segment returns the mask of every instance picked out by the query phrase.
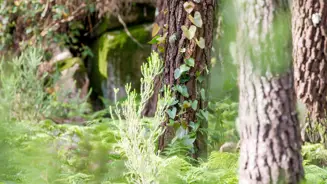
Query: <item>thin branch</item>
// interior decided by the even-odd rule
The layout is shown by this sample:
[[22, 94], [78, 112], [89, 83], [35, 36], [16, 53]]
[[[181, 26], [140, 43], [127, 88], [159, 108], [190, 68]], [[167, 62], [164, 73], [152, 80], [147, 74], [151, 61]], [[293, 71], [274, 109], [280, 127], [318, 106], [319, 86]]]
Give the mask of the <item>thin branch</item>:
[[125, 23], [121, 17], [119, 13], [118, 15], [118, 19], [119, 21], [123, 26], [126, 33], [136, 44], [142, 48], [143, 48], [143, 45], [136, 39], [135, 39], [129, 31], [126, 24]]

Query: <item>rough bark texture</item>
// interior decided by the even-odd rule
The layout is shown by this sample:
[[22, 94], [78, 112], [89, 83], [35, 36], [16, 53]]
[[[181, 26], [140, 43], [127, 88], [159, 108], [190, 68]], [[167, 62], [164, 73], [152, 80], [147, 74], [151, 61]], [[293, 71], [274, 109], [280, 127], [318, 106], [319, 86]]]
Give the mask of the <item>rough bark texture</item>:
[[[207, 75], [205, 68], [209, 67], [211, 56], [210, 54], [212, 45], [213, 33], [213, 27], [215, 0], [203, 0], [199, 3], [194, 3], [195, 5], [194, 11], [191, 13], [193, 16], [195, 11], [199, 11], [203, 21], [203, 28], [197, 28], [197, 30], [194, 38], [198, 39], [202, 36], [205, 40], [205, 50], [198, 47], [194, 39], [189, 41], [183, 33], [181, 26], [185, 25], [186, 27], [190, 27], [191, 23], [187, 16], [187, 12], [184, 10], [183, 5], [186, 1], [182, 0], [165, 0], [163, 6], [165, 7], [164, 11], [158, 12], [163, 14], [164, 20], [162, 25], [168, 25], [167, 30], [168, 34], [163, 57], [165, 65], [163, 76], [163, 83], [173, 88], [173, 87], [181, 83], [179, 79], [175, 80], [174, 75], [174, 71], [184, 63], [184, 59], [191, 58], [195, 58], [195, 65], [189, 72], [190, 80], [185, 84], [188, 90], [189, 98], [185, 98], [176, 91], [174, 95], [181, 103], [185, 100], [198, 100], [198, 109], [205, 109], [207, 105], [205, 99], [201, 99], [200, 90], [202, 88], [206, 89], [206, 82], [199, 83], [196, 79], [196, 72], [200, 72], [203, 75]], [[197, 138], [194, 144], [195, 152], [194, 157], [202, 156], [206, 157], [206, 152], [205, 135], [198, 133]], [[163, 150], [174, 136], [175, 134], [173, 128], [167, 126], [167, 121], [163, 125], [167, 127], [165, 132], [159, 141], [159, 149]], [[192, 121], [196, 123], [200, 123], [196, 116], [196, 112], [191, 108], [189, 108], [186, 113], [181, 116], [183, 117], [176, 118], [175, 121], [184, 121], [188, 123]], [[170, 42], [169, 39], [172, 35], [176, 35], [176, 41]], [[204, 121], [200, 126], [204, 128], [208, 125]], [[186, 49], [185, 53], [180, 52], [182, 48]]]
[[[295, 85], [297, 93], [297, 97], [305, 104], [309, 113], [305, 123], [307, 141], [316, 142], [322, 140], [326, 141], [326, 120], [327, 98], [326, 100], [327, 92], [327, 38], [326, 40], [327, 32], [327, 1], [319, 0], [298, 0], [293, 2], [293, 48], [294, 66]], [[323, 130], [319, 133], [317, 129], [317, 125], [323, 125]]]
[[[296, 98], [293, 86], [293, 76], [291, 67], [285, 72], [278, 74], [262, 74], [254, 64], [256, 60], [269, 57], [281, 59], [272, 55], [263, 57], [265, 53], [262, 49], [263, 44], [271, 42], [273, 32], [271, 32], [276, 18], [277, 10], [281, 10], [285, 6], [287, 6], [287, 1], [275, 0], [261, 0], [249, 1], [239, 0], [240, 12], [238, 34], [237, 41], [239, 46], [237, 56], [240, 66], [239, 86], [240, 90], [239, 123], [241, 138], [241, 144], [239, 168], [239, 183], [245, 184], [298, 183], [303, 179], [303, 175], [302, 158], [300, 153], [301, 149], [299, 125], [295, 106]], [[276, 45], [272, 49], [286, 49], [281, 46]], [[248, 50], [250, 46], [253, 50]], [[291, 61], [282, 61], [287, 62], [291, 63]]]
[[[151, 98], [150, 98], [145, 106], [143, 112], [142, 110], [142, 115], [148, 117], [153, 117], [155, 114], [157, 106], [158, 96], [160, 89], [162, 86], [162, 78], [161, 76], [157, 76], [154, 81], [154, 92]], [[165, 0], [157, 0], [156, 9], [156, 14], [155, 23], [158, 24], [161, 28], [164, 26], [165, 18], [165, 14], [162, 12], [166, 9], [167, 5], [167, 1]], [[154, 44], [151, 49], [157, 52], [158, 50], [158, 45]], [[164, 29], [160, 29], [158, 34], [161, 35], [163, 35], [163, 30]], [[159, 53], [160, 58], [163, 59], [163, 54], [161, 53]]]

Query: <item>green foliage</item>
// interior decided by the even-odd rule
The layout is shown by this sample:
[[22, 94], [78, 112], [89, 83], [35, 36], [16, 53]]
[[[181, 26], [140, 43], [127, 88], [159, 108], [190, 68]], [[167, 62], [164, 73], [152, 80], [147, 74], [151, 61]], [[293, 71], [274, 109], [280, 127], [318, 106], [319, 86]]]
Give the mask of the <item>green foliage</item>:
[[217, 102], [213, 102], [209, 103], [210, 112], [209, 117], [209, 125], [208, 129], [209, 141], [209, 145], [211, 150], [218, 150], [221, 145], [226, 142], [232, 141], [236, 143], [239, 139], [238, 133], [236, 129], [236, 120], [238, 107], [238, 103], [236, 103], [230, 100], [222, 100], [224, 101]]
[[321, 168], [315, 165], [306, 165], [305, 167], [304, 165], [305, 173], [306, 183], [309, 184], [326, 184], [327, 182], [327, 169]]
[[40, 113], [45, 112], [48, 104], [46, 99], [47, 97], [46, 92], [43, 91], [43, 84], [45, 80], [44, 76], [39, 77], [36, 75], [38, 66], [41, 62], [43, 58], [43, 54], [42, 49], [30, 47], [27, 51], [22, 53], [21, 56], [15, 58], [10, 62], [2, 61], [0, 64], [0, 98], [5, 102], [4, 105], [10, 105], [10, 113], [12, 117], [19, 119], [27, 119], [40, 118]]
[[30, 0], [26, 1], [22, 0], [1, 0], [0, 13], [0, 51], [7, 51], [13, 48], [23, 50], [29, 46], [34, 45], [37, 43], [47, 43], [42, 45], [45, 49], [50, 45], [49, 42], [53, 43], [54, 42], [62, 46], [64, 45], [81, 52], [81, 57], [92, 56], [90, 49], [86, 46], [78, 47], [78, 39], [81, 35], [83, 30], [85, 30], [83, 17], [84, 17], [94, 12], [95, 2], [92, 0], [82, 0], [62, 1], [58, 0], [50, 1], [44, 1]]
[[[140, 97], [128, 87], [129, 95], [125, 102], [118, 103], [114, 110], [118, 116], [118, 120], [104, 118], [105, 111], [90, 114], [86, 114], [82, 111], [76, 111], [76, 115], [83, 115], [88, 120], [87, 126], [71, 125], [59, 125], [47, 119], [39, 120], [39, 114], [53, 108], [53, 103], [60, 103], [44, 92], [43, 85], [39, 84], [36, 69], [43, 56], [40, 50], [31, 48], [10, 63], [2, 61], [0, 69], [0, 144], [1, 148], [0, 157], [0, 183], [18, 183], [27, 184], [31, 183], [40, 184], [46, 183], [61, 184], [77, 184], [142, 183], [146, 184], [155, 183], [166, 184], [170, 183], [183, 184], [238, 184], [237, 173], [237, 167], [238, 153], [224, 153], [212, 151], [207, 162], [200, 161], [196, 162], [187, 156], [192, 137], [183, 136], [186, 132], [180, 131], [182, 139], [178, 139], [165, 150], [165, 157], [160, 156], [155, 145], [158, 137], [162, 132], [158, 125], [164, 120], [166, 109], [177, 104], [176, 100], [172, 98], [169, 90], [165, 88], [165, 95], [159, 99], [158, 111], [154, 118], [142, 118], [141, 113], [146, 100], [153, 94], [153, 77], [161, 72], [162, 64], [157, 54], [152, 54], [148, 62], [142, 66], [143, 75], [141, 92]], [[209, 124], [209, 142], [213, 149], [218, 149], [218, 145], [227, 140], [237, 140], [234, 123], [237, 112], [237, 104], [230, 100], [224, 100], [210, 105]], [[314, 183], [321, 184], [326, 183], [327, 170], [318, 166], [325, 166], [327, 151], [321, 144], [305, 144], [303, 148], [303, 153], [307, 183]], [[194, 101], [185, 101], [181, 107], [186, 108], [192, 108]], [[199, 128], [197, 123], [191, 123], [190, 127], [195, 130]], [[202, 111], [202, 115], [205, 119], [207, 112]], [[18, 102], [16, 95], [23, 97]], [[13, 108], [22, 106], [26, 108]], [[54, 116], [58, 111], [53, 111]]]
[[307, 165], [311, 164], [321, 166], [327, 166], [327, 150], [324, 146], [323, 144], [311, 144], [307, 143], [303, 146], [302, 147], [302, 153], [304, 161], [304, 164]]

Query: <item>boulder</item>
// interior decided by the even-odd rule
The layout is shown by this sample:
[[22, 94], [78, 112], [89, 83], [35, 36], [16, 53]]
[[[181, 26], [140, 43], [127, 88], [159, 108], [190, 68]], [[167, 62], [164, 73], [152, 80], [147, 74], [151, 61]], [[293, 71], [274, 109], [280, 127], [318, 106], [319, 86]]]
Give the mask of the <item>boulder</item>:
[[112, 31], [104, 34], [94, 42], [92, 48], [94, 55], [94, 57], [90, 59], [91, 74], [90, 75], [92, 89], [100, 96], [101, 96], [112, 101], [115, 100], [115, 89], [119, 89], [117, 96], [118, 100], [126, 95], [124, 87], [127, 83], [131, 83], [133, 89], [139, 90], [141, 74], [140, 69], [142, 64], [150, 54], [151, 50], [151, 46], [147, 43], [151, 38], [151, 26], [147, 25], [141, 25], [128, 28], [133, 38], [143, 45], [141, 46], [137, 43], [123, 30]]

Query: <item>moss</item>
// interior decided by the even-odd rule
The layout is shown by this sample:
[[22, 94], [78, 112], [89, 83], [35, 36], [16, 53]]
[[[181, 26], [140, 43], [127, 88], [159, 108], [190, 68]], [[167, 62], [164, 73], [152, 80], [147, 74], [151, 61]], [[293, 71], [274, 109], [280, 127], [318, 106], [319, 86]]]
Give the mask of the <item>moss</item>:
[[86, 71], [86, 69], [83, 62], [81, 58], [75, 57], [76, 58], [71, 58], [60, 61], [59, 60], [58, 66], [61, 72], [62, 71], [70, 68], [75, 64], [79, 64], [81, 68], [82, 71]]
[[[129, 80], [135, 78], [135, 72], [139, 70], [139, 63], [144, 61], [150, 52], [150, 45], [146, 44], [150, 39], [150, 31], [143, 25], [141, 26], [130, 27], [129, 30], [135, 39], [146, 46], [143, 48], [139, 47], [127, 34], [124, 30], [114, 31], [103, 34], [99, 39], [95, 41], [92, 48], [95, 55], [92, 61], [92, 77], [91, 84], [94, 90], [95, 91], [100, 94], [102, 93], [101, 87], [104, 81], [108, 80], [108, 63], [112, 63], [110, 66], [114, 67], [114, 75], [120, 83], [133, 82]], [[141, 53], [147, 53], [145, 54], [139, 54]]]

